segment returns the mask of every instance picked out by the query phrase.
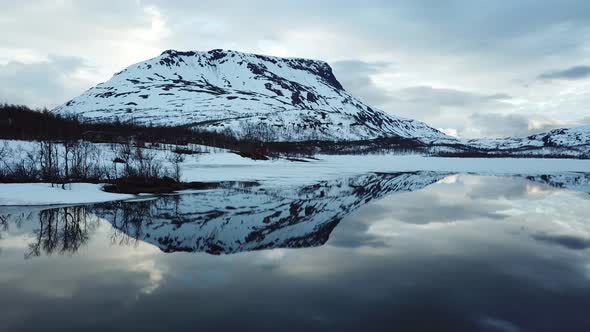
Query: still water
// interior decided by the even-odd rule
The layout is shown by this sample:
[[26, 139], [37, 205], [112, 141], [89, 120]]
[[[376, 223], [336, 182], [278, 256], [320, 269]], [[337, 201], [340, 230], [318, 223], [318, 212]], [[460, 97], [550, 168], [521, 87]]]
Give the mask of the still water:
[[268, 189], [258, 187], [225, 189], [136, 201], [56, 208], [0, 208], [0, 331], [170, 331], [175, 330], [316, 331], [590, 331], [590, 281], [590, 174], [572, 173], [547, 175], [502, 177], [423, 172], [387, 174], [375, 173], [305, 186]]

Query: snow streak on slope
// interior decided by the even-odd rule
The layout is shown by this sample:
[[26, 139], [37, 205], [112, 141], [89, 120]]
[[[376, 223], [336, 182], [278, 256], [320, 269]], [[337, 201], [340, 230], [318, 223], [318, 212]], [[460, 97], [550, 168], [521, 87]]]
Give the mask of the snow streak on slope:
[[340, 140], [350, 141], [389, 137], [415, 139], [428, 144], [437, 141], [452, 142], [456, 140], [418, 121], [392, 116], [367, 105], [344, 90], [333, 74], [329, 65], [321, 61], [302, 59], [273, 57], [222, 50], [214, 50], [207, 52], [183, 52], [168, 50], [157, 57], [131, 66], [115, 75], [108, 81], [90, 89], [80, 96], [55, 109], [58, 114], [78, 116], [87, 121], [103, 122], [120, 121], [146, 125], [185, 125], [203, 130], [220, 132], [230, 130], [242, 137], [255, 134], [269, 141]]

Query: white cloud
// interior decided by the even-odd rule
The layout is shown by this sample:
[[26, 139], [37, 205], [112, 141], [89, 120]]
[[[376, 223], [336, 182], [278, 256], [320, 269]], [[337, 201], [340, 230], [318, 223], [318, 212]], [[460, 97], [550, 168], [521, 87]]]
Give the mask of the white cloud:
[[161, 40], [169, 35], [170, 31], [167, 26], [167, 23], [165, 19], [157, 8], [152, 6], [147, 7], [143, 8], [144, 15], [146, 15], [150, 22], [149, 26], [145, 27], [141, 27], [136, 29], [132, 29], [131, 32], [132, 37], [147, 42], [156, 42]]

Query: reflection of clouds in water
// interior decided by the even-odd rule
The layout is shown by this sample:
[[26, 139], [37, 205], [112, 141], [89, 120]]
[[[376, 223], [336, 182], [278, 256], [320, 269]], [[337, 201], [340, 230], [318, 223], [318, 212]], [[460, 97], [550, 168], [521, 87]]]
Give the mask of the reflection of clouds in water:
[[541, 233], [537, 234], [533, 234], [532, 237], [536, 240], [551, 244], [559, 245], [568, 249], [577, 250], [584, 250], [590, 248], [590, 238], [586, 236], [587, 237], [577, 235], [563, 234], [552, 234]]
[[[444, 179], [433, 185], [419, 191], [389, 196], [379, 201], [368, 204], [343, 220], [332, 234], [328, 244], [335, 247], [354, 248], [385, 248], [399, 245], [403, 238], [411, 238], [419, 240], [421, 236], [430, 236], [427, 231], [437, 231], [454, 224], [461, 224], [439, 235], [455, 237], [461, 235], [477, 238], [491, 232], [500, 239], [506, 236], [502, 233], [529, 234], [535, 230], [547, 231], [568, 230], [586, 234], [590, 229], [583, 218], [590, 210], [586, 196], [567, 191], [555, 190], [542, 184], [536, 184], [521, 178], [484, 177], [468, 175], [454, 175]], [[508, 230], [505, 224], [496, 225], [500, 221], [512, 226], [514, 230]], [[416, 225], [412, 230], [402, 224]], [[572, 210], [571, 205], [577, 206]]]
[[275, 250], [262, 251], [258, 256], [255, 264], [265, 269], [274, 269], [279, 267], [286, 253], [286, 249], [277, 249]]
[[[31, 257], [23, 266], [34, 271], [27, 272], [25, 277], [18, 278], [18, 282], [14, 287], [35, 292], [49, 298], [72, 298], [78, 296], [81, 290], [81, 285], [91, 278], [97, 283], [97, 287], [101, 285], [115, 286], [110, 279], [112, 275], [119, 275], [124, 276], [133, 275], [132, 282], [134, 286], [127, 287], [128, 292], [136, 291], [136, 295], [140, 293], [148, 294], [157, 289], [164, 276], [165, 270], [155, 262], [154, 258], [160, 253], [160, 249], [139, 241], [135, 246], [124, 246], [114, 245], [108, 240], [114, 231], [110, 223], [91, 215], [80, 222], [89, 228], [89, 241], [75, 252], [64, 255], [57, 253], [42, 252], [40, 257]], [[27, 253], [31, 244], [40, 241], [33, 235], [36, 230], [48, 226], [39, 224], [39, 213], [34, 213], [19, 221], [20, 225], [13, 224], [9, 231], [2, 234], [0, 241], [0, 248], [10, 251], [10, 258], [22, 263], [23, 255]], [[0, 279], [14, 279], [20, 270], [5, 271], [0, 275]], [[59, 218], [55, 234], [61, 234], [64, 221]], [[64, 278], [63, 271], [67, 271], [68, 275]], [[50, 259], [42, 256], [52, 256]], [[44, 273], [33, 272], [38, 270]]]
[[527, 194], [527, 185], [530, 185], [527, 180], [516, 177], [475, 177], [478, 181], [469, 181], [469, 186], [467, 189], [467, 196], [473, 199], [483, 199], [494, 200], [502, 198], [505, 199], [525, 198]]
[[2, 234], [2, 237], [0, 237], [0, 254], [2, 250], [10, 250], [14, 249], [24, 251], [34, 239], [30, 234], [18, 234], [14, 235], [10, 234]]
[[556, 189], [545, 185], [541, 185], [537, 184], [527, 183], [526, 186], [526, 193], [529, 198], [542, 198], [547, 196], [556, 190]]
[[368, 230], [376, 220], [381, 220], [387, 217], [390, 213], [389, 208], [376, 204], [372, 204], [370, 208], [366, 209], [362, 208], [342, 220], [333, 232], [328, 243], [330, 246], [350, 248], [367, 247], [371, 247], [375, 248], [387, 246], [386, 242], [379, 238], [384, 235], [376, 236]]
[[453, 184], [457, 183], [459, 176], [455, 174], [456, 175], [451, 175], [444, 178], [437, 182], [440, 184]]
[[139, 262], [134, 265], [130, 266], [130, 271], [142, 273], [147, 273], [148, 278], [146, 283], [141, 290], [141, 292], [146, 294], [150, 294], [158, 288], [163, 280], [165, 272], [160, 265], [158, 267], [156, 261], [152, 260], [145, 260], [147, 261]]
[[518, 332], [522, 330], [519, 327], [510, 322], [501, 319], [490, 317], [484, 317], [479, 322], [480, 326], [487, 331], [508, 332]]
[[[590, 229], [585, 216], [590, 215], [590, 205], [586, 196], [578, 193], [559, 190], [549, 190], [543, 185], [532, 184], [525, 180], [514, 178], [480, 177], [460, 175], [451, 181], [443, 181], [419, 191], [392, 196], [365, 206], [351, 216], [343, 220], [328, 243], [331, 246], [345, 247], [364, 255], [396, 252], [403, 253], [409, 250], [415, 254], [427, 255], [432, 252], [459, 257], [487, 257], [491, 248], [501, 246], [493, 250], [514, 256], [518, 251], [523, 261], [515, 265], [498, 263], [499, 269], [505, 268], [507, 274], [535, 280], [540, 284], [554, 286], [553, 280], [559, 280], [553, 274], [543, 270], [552, 263], [548, 262], [531, 269], [526, 254], [541, 255], [546, 251], [556, 251], [549, 248], [540, 248], [540, 241], [581, 249], [589, 245]], [[367, 250], [371, 243], [379, 243], [381, 250]], [[555, 258], [566, 259], [568, 253], [561, 253]], [[502, 188], [506, 188], [506, 193], [502, 195]], [[553, 236], [547, 234], [571, 234]], [[485, 191], [487, 185], [492, 188]], [[467, 253], [463, 248], [470, 248]], [[580, 260], [586, 262], [587, 257]]]
[[587, 237], [590, 235], [590, 225], [586, 217], [590, 214], [590, 205], [587, 195], [563, 190], [557, 190], [550, 195], [542, 199], [517, 199], [510, 201], [512, 207], [508, 212], [511, 216], [510, 221], [515, 224], [523, 227], [528, 234], [533, 235], [540, 233], [570, 235], [581, 235]]
[[447, 190], [444, 192], [439, 192], [435, 189], [428, 188], [423, 191], [416, 192], [385, 199], [377, 204], [384, 206], [390, 207], [390, 218], [404, 222], [414, 224], [425, 224], [439, 222], [452, 222], [482, 218], [489, 219], [503, 219], [504, 215], [499, 212], [507, 207], [503, 204], [475, 199], [468, 197], [463, 194]]

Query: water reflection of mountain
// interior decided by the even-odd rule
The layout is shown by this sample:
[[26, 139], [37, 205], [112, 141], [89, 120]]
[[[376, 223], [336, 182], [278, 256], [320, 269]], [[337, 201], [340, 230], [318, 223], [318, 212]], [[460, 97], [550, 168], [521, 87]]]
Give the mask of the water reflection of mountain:
[[527, 179], [533, 182], [545, 184], [553, 187], [566, 189], [579, 192], [590, 193], [590, 173], [572, 172], [567, 173], [546, 174], [540, 175], [522, 175]]
[[333, 229], [343, 217], [370, 201], [392, 193], [418, 190], [443, 178], [446, 174], [429, 172], [411, 172], [413, 173], [374, 174], [323, 182], [307, 186], [283, 190], [267, 190], [260, 188], [217, 190], [195, 194], [168, 197], [158, 200], [135, 203], [119, 202], [97, 205], [92, 212], [111, 222], [115, 228], [131, 236], [156, 245], [166, 252], [184, 251], [189, 252], [205, 252], [213, 254], [225, 254], [271, 248], [294, 248], [318, 246], [325, 243]]
[[[31, 237], [25, 257], [38, 256], [42, 254], [73, 254], [90, 239], [100, 220], [104, 219], [113, 225], [111, 241], [118, 244], [131, 243], [138, 240], [156, 245], [164, 252], [206, 252], [212, 254], [228, 254], [246, 251], [274, 248], [299, 248], [323, 245], [342, 218], [371, 201], [394, 193], [416, 191], [436, 182], [450, 174], [433, 172], [406, 172], [402, 173], [373, 173], [360, 176], [316, 183], [312, 185], [273, 190], [257, 187], [212, 190], [190, 194], [167, 196], [151, 200], [107, 203], [88, 206], [66, 207], [42, 210], [33, 208], [25, 209], [0, 210], [0, 239], [10, 223], [28, 234], [27, 238]], [[549, 175], [520, 176], [534, 182], [584, 192], [590, 192], [590, 174], [578, 173], [564, 173]]]

